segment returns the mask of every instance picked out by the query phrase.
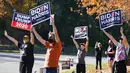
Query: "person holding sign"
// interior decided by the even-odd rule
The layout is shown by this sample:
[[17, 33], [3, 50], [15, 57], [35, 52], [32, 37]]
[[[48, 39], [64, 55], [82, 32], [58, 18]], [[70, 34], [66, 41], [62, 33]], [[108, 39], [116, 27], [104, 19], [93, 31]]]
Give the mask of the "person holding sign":
[[102, 44], [100, 42], [96, 42], [95, 46], [95, 50], [96, 62], [96, 71], [98, 68], [98, 64], [99, 62], [100, 70], [102, 70], [102, 52], [103, 48], [102, 50]]
[[86, 73], [85, 59], [86, 52], [88, 51], [88, 41], [87, 39], [86, 43], [81, 43], [80, 46], [78, 44], [75, 39], [74, 39], [72, 35], [71, 36], [71, 37], [78, 51], [77, 54], [77, 58], [78, 60], [76, 68], [76, 73], [82, 73], [80, 72], [85, 73]]
[[[119, 38], [119, 42], [116, 41], [112, 35], [106, 32], [105, 30], [102, 30], [110, 38], [110, 40], [112, 40], [113, 43], [114, 43], [115, 46], [116, 46], [116, 53], [115, 53], [114, 66], [115, 66], [115, 68], [113, 68], [114, 70], [112, 71], [112, 73], [115, 73], [116, 72], [116, 73], [127, 73], [127, 69], [126, 69], [126, 62], [125, 61], [126, 60], [126, 53], [129, 48], [129, 45], [125, 35], [124, 35], [124, 33], [123, 33], [123, 28], [122, 27], [120, 28], [120, 32], [121, 32], [121, 37]], [[115, 70], [116, 69], [116, 70]]]
[[32, 28], [34, 33], [36, 37], [47, 49], [45, 60], [44, 67], [44, 73], [57, 73], [58, 63], [61, 51], [62, 51], [62, 44], [59, 37], [58, 32], [54, 23], [54, 19], [52, 19], [52, 22], [53, 32], [49, 32], [48, 39], [48, 41], [47, 41], [43, 39], [42, 38], [36, 31], [34, 27]]
[[32, 70], [34, 62], [34, 52], [33, 54], [34, 48], [34, 36], [32, 32], [32, 30], [30, 30], [30, 39], [28, 35], [24, 35], [23, 39], [23, 43], [18, 42], [17, 40], [12, 37], [8, 35], [7, 31], [5, 29], [4, 35], [16, 45], [16, 47], [18, 47], [20, 51], [20, 62], [19, 73], [32, 73]]

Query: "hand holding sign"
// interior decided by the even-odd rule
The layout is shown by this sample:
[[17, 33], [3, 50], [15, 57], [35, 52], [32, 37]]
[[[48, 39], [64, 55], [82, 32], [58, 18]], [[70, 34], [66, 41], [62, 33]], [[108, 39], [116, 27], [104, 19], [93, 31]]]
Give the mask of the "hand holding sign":
[[8, 34], [6, 30], [4, 32], [5, 37], [6, 36], [8, 35]]
[[73, 39], [73, 35], [69, 36]]
[[87, 35], [86, 38], [87, 42], [89, 39]]
[[123, 28], [121, 27], [120, 29], [120, 33], [123, 33]]
[[52, 24], [54, 24], [54, 17], [51, 17]]
[[50, 25], [54, 24], [54, 14], [52, 14], [50, 18]]
[[30, 28], [30, 32], [33, 32], [33, 28], [35, 27], [31, 26]]

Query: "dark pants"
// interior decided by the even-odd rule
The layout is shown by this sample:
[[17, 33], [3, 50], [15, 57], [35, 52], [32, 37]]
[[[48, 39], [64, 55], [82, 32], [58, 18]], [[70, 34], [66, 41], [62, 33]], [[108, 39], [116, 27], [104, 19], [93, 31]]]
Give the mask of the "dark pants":
[[125, 65], [125, 60], [122, 60], [124, 61], [114, 62], [114, 64], [113, 67], [114, 65], [112, 73], [127, 73], [126, 64]]
[[115, 61], [112, 66], [112, 73], [116, 72], [115, 71]]
[[77, 64], [76, 69], [76, 73], [86, 73], [86, 68], [85, 64]]
[[100, 57], [96, 57], [96, 71], [98, 68], [98, 64], [99, 62], [100, 70], [102, 70], [102, 58]]
[[33, 67], [34, 61], [30, 62], [20, 62], [20, 70], [19, 68], [20, 73], [32, 73], [32, 69]]
[[57, 68], [44, 68], [44, 69], [43, 73], [57, 73]]

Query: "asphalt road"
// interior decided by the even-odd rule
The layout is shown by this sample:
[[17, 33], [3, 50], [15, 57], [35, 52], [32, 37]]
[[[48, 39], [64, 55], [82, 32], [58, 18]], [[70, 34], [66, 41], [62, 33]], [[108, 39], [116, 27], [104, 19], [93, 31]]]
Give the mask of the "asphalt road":
[[[19, 53], [0, 53], [0, 73], [19, 73]], [[40, 73], [39, 69], [40, 70], [41, 67], [42, 69], [44, 64], [45, 58], [45, 54], [36, 54], [34, 55], [35, 57], [35, 61], [33, 69], [33, 73], [36, 73], [34, 72], [39, 73]], [[59, 64], [61, 64], [61, 61], [66, 60], [68, 60], [68, 58], [72, 58], [74, 60], [74, 64], [76, 64], [76, 56], [66, 55], [61, 55], [60, 58]], [[85, 60], [86, 62], [86, 64], [95, 64], [95, 57], [86, 56]], [[102, 60], [103, 64], [105, 62], [107, 62], [107, 60], [108, 59], [104, 58]], [[73, 68], [76, 66], [74, 65], [72, 68]]]

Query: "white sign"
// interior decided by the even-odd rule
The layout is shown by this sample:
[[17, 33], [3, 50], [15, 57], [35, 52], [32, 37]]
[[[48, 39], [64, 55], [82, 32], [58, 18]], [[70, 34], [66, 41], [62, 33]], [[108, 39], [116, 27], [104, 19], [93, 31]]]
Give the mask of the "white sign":
[[77, 39], [81, 39], [88, 38], [88, 27], [86, 26], [82, 26], [80, 27], [75, 27], [74, 34], [74, 38]]

